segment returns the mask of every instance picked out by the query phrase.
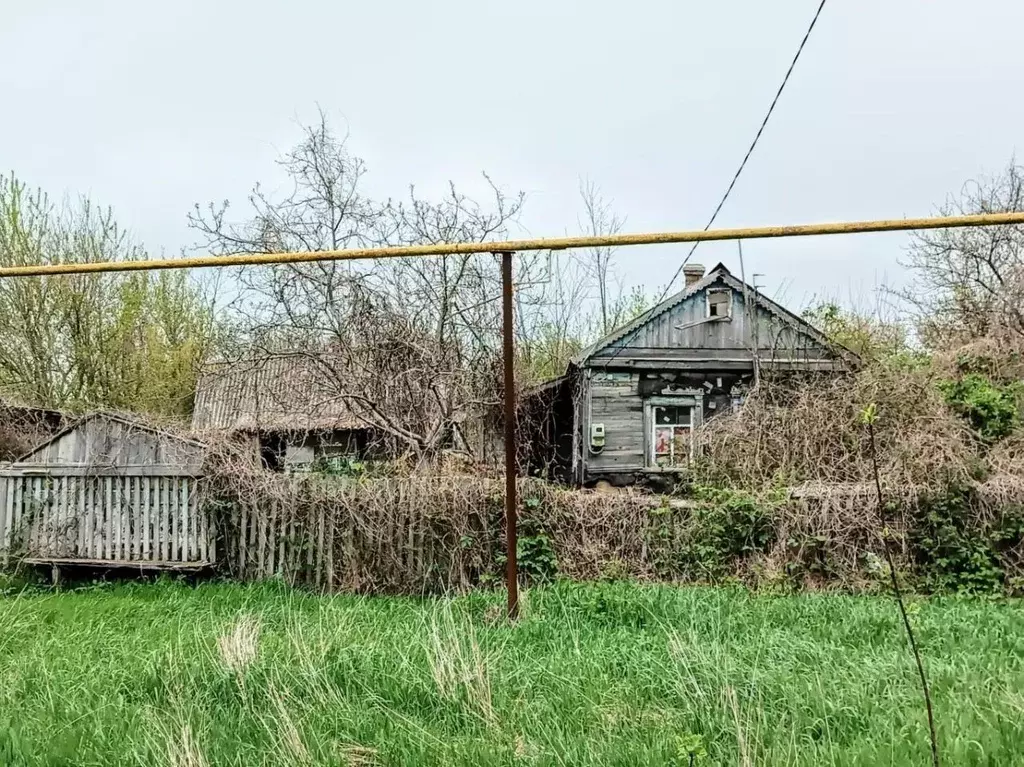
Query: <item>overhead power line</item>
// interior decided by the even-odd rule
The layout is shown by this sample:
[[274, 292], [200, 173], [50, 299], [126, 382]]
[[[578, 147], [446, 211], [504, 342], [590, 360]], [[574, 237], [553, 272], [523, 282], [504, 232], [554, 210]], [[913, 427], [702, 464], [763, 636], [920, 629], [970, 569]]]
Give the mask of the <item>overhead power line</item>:
[[[705, 232], [712, 226], [736, 184], [755, 148], [786, 86], [791, 75], [827, 1], [821, 1], [805, 33], [778, 89], [760, 125], [754, 138], [722, 197], [704, 228]], [[700, 242], [696, 241], [665, 288], [657, 303], [665, 298], [685, 266], [693, 255]]]

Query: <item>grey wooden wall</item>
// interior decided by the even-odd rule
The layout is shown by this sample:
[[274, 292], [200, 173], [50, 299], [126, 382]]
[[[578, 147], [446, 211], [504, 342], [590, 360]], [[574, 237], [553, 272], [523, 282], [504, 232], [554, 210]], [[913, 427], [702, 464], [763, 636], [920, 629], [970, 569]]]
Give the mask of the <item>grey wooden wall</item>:
[[155, 465], [176, 466], [188, 471], [197, 472], [201, 466], [205, 449], [199, 443], [110, 416], [99, 414], [89, 418], [23, 457], [19, 463], [100, 466], [140, 466]]
[[[630, 473], [648, 469], [647, 462], [648, 439], [653, 427], [645, 412], [645, 407], [650, 400], [642, 395], [640, 381], [644, 373], [629, 371], [604, 371], [591, 369], [585, 386], [587, 406], [582, 409], [583, 421], [582, 440], [584, 480], [601, 474]], [[654, 401], [661, 404], [675, 403], [694, 407], [692, 425], [698, 427], [703, 417], [706, 397], [701, 392], [691, 395], [689, 391], [678, 396], [660, 396]], [[590, 426], [593, 422], [605, 425], [605, 447], [597, 453], [590, 450]]]
[[[633, 372], [607, 372], [595, 371], [589, 381], [586, 390], [589, 401], [589, 419], [584, 423], [583, 438], [584, 463], [588, 473], [643, 470], [645, 461], [645, 442], [643, 402], [638, 392], [639, 373]], [[601, 453], [590, 453], [590, 423], [604, 423], [606, 431], [606, 443]]]
[[[599, 352], [592, 361], [596, 365], [611, 359], [617, 364], [630, 364], [637, 359], [668, 362], [679, 361], [709, 361], [732, 362], [750, 358], [754, 340], [760, 357], [768, 364], [774, 358], [808, 363], [819, 360], [828, 363], [840, 363], [832, 353], [808, 334], [800, 331], [788, 322], [758, 304], [748, 316], [742, 291], [732, 290], [732, 312], [729, 319], [708, 321], [706, 314], [707, 288], [687, 298], [668, 311], [654, 318], [633, 333]], [[721, 289], [723, 285], [717, 284], [708, 289]]]

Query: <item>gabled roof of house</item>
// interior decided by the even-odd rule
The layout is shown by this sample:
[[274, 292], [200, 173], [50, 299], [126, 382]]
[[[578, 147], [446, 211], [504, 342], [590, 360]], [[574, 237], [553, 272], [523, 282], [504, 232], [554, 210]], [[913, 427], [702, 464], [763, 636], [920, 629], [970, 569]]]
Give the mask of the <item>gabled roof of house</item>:
[[198, 432], [209, 430], [244, 431], [306, 431], [334, 429], [362, 429], [369, 427], [353, 413], [344, 400], [332, 394], [338, 387], [336, 381], [331, 381], [327, 368], [310, 355], [297, 353], [282, 353], [214, 363], [205, 368], [198, 382], [193, 412], [192, 429]]
[[733, 275], [723, 264], [719, 263], [698, 281], [678, 292], [630, 322], [614, 330], [577, 354], [570, 362], [577, 367], [598, 353], [622, 340], [627, 340], [650, 322], [702, 291], [719, 283], [727, 285], [739, 292], [746, 290], [748, 294], [754, 297], [758, 305], [798, 331], [805, 334], [824, 347], [834, 351], [837, 355], [854, 364], [859, 363], [859, 358], [850, 350], [830, 340], [819, 330], [805, 320], [765, 296]]

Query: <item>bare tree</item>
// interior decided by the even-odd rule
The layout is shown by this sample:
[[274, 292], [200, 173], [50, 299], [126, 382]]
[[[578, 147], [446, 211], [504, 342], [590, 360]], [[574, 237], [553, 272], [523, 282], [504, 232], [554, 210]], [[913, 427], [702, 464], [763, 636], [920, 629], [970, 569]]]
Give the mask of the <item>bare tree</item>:
[[[429, 456], [441, 449], [470, 450], [467, 423], [500, 401], [501, 280], [498, 259], [488, 255], [455, 255], [421, 258], [394, 258], [371, 262], [332, 261], [247, 268], [240, 275], [241, 292], [229, 311], [244, 349], [260, 355], [301, 355], [321, 369], [322, 395], [310, 407], [324, 407], [324, 398], [343, 403], [358, 419], [417, 456]], [[315, 125], [304, 128], [300, 143], [278, 161], [291, 184], [286, 194], [274, 196], [257, 185], [249, 196], [248, 208], [240, 221], [229, 220], [230, 204], [196, 206], [189, 219], [204, 248], [220, 254], [248, 251], [320, 251], [359, 247], [506, 240], [524, 205], [523, 194], [509, 195], [487, 177], [487, 201], [473, 200], [451, 185], [440, 199], [426, 198], [411, 187], [403, 198], [376, 200], [362, 193], [365, 166], [332, 131], [323, 113]], [[587, 254], [518, 253], [514, 265], [519, 382], [527, 384], [564, 372], [567, 361], [590, 338], [604, 333], [636, 309], [635, 296], [623, 293], [610, 249], [597, 249]], [[585, 212], [580, 224], [588, 232], [615, 232], [623, 224], [592, 183], [582, 186]]]
[[[911, 288], [900, 295], [917, 310], [921, 339], [929, 346], [950, 348], [981, 337], [993, 336], [1019, 340], [1024, 336], [1024, 226], [1002, 226], [924, 231], [915, 233], [903, 265], [912, 271], [915, 280]], [[940, 209], [942, 216], [1024, 210], [1024, 169], [1012, 161], [1001, 174], [972, 181], [965, 185], [958, 196], [950, 197]]]
[[[596, 247], [579, 251], [563, 251], [549, 254], [546, 275], [520, 294], [521, 342], [524, 367], [528, 377], [539, 380], [563, 373], [570, 359], [586, 345], [636, 317], [648, 308], [648, 300], [642, 289], [625, 290], [623, 278], [615, 266], [615, 248]], [[579, 189], [583, 209], [576, 222], [584, 235], [612, 234], [621, 230], [626, 220], [613, 212], [611, 202], [605, 199], [595, 183], [582, 180]]]
[[[599, 331], [602, 336], [621, 324], [623, 308], [621, 300], [622, 282], [614, 267], [615, 249], [607, 246], [599, 246], [585, 250], [584, 255], [595, 290], [600, 324]], [[620, 232], [626, 221], [613, 212], [611, 202], [604, 198], [595, 183], [589, 180], [580, 180], [579, 191], [583, 206], [583, 214], [578, 223], [583, 234], [594, 236], [615, 234]]]
[[[269, 354], [304, 354], [321, 366], [330, 390], [323, 394], [344, 402], [360, 419], [421, 457], [444, 447], [468, 449], [460, 424], [497, 396], [500, 275], [495, 258], [462, 255], [425, 258], [400, 258], [360, 263], [333, 261], [252, 268], [242, 273], [242, 295], [231, 311], [250, 348]], [[376, 201], [363, 195], [359, 186], [366, 167], [333, 135], [323, 114], [318, 125], [305, 129], [302, 142], [279, 161], [293, 185], [288, 195], [276, 199], [257, 186], [250, 195], [248, 217], [238, 224], [227, 220], [228, 204], [194, 209], [189, 222], [213, 252], [329, 250], [360, 246], [380, 246], [501, 240], [523, 206], [523, 195], [508, 196], [488, 179], [491, 195], [487, 205], [472, 200], [452, 186], [441, 200], [428, 200], [411, 188], [405, 198]], [[528, 285], [538, 257], [517, 259], [517, 280]]]
[[591, 302], [590, 272], [587, 262], [574, 252], [563, 251], [546, 254], [543, 276], [516, 293], [517, 353], [521, 379], [527, 386], [561, 375], [572, 357], [581, 350], [590, 334], [592, 318], [589, 306]]

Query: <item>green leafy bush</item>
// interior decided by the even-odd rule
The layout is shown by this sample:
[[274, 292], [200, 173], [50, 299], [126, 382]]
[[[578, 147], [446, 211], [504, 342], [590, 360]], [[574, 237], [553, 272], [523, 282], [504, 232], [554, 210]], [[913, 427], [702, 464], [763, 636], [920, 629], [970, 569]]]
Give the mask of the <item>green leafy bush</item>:
[[971, 508], [972, 498], [969, 490], [954, 487], [945, 494], [922, 499], [908, 535], [909, 541], [922, 586], [930, 591], [951, 591], [965, 593], [995, 593], [1015, 590], [1006, 560], [1006, 555], [1024, 539], [1024, 510], [1019, 507], [1006, 508], [996, 519], [987, 522]]
[[790, 535], [786, 542], [787, 560], [785, 570], [788, 577], [794, 585], [798, 585], [808, 578], [825, 579], [833, 577], [836, 573], [836, 569], [829, 555], [828, 545], [829, 541], [826, 536], [803, 533]]
[[307, 466], [306, 471], [311, 474], [348, 479], [368, 479], [385, 478], [394, 476], [399, 468], [395, 462], [383, 460], [364, 459], [350, 455], [336, 455], [332, 456], [319, 456]]
[[1017, 403], [1017, 398], [1020, 393], [1020, 383], [1001, 387], [979, 373], [969, 373], [958, 380], [940, 382], [939, 387], [951, 408], [969, 421], [972, 427], [985, 442], [994, 442], [1010, 434], [1020, 421]]
[[[551, 581], [557, 576], [558, 564], [551, 537], [545, 527], [529, 513], [539, 510], [541, 502], [539, 498], [529, 497], [522, 502], [527, 513], [523, 514], [519, 521], [516, 551], [519, 573], [528, 583], [541, 583]], [[495, 554], [495, 562], [499, 569], [503, 569], [507, 562], [507, 557], [503, 549]]]
[[690, 535], [679, 553], [680, 576], [702, 579], [717, 579], [726, 574], [732, 564], [752, 553], [766, 551], [775, 542], [776, 534], [775, 515], [776, 505], [774, 499], [756, 496], [742, 491], [716, 488], [698, 487], [693, 490], [698, 504], [693, 513]]

